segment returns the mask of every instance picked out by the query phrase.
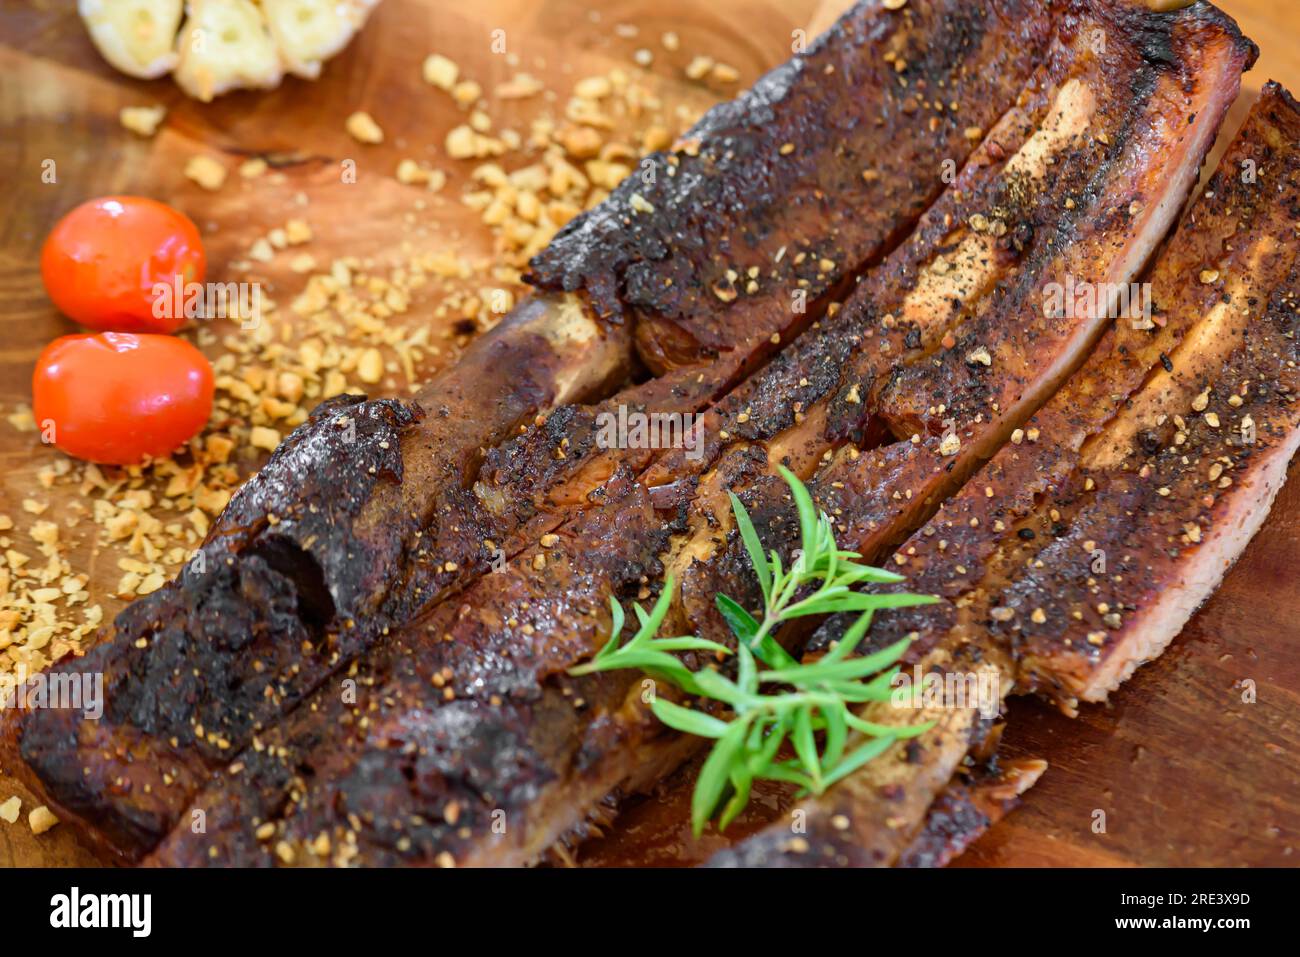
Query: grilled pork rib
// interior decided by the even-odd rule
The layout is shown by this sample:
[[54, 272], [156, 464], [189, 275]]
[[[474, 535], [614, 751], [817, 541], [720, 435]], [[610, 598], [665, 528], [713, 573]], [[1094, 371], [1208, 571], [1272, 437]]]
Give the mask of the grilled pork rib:
[[[1070, 712], [1079, 700], [1100, 700], [1139, 665], [1158, 655], [1217, 584], [1267, 514], [1300, 440], [1296, 333], [1300, 320], [1300, 261], [1296, 245], [1300, 179], [1300, 106], [1271, 83], [1151, 275], [1157, 325], [1148, 331], [1122, 319], [1089, 362], [1035, 419], [1025, 443], [1007, 448], [897, 554], [911, 576], [948, 598], [948, 605], [889, 616], [873, 644], [914, 632], [922, 668], [939, 676], [982, 666], [998, 670], [1002, 692], [1044, 692]], [[779, 826], [718, 857], [718, 864], [891, 864], [914, 831], [935, 788], [964, 755], [962, 745], [922, 738], [804, 807], [808, 830], [797, 840]], [[949, 708], [950, 721], [975, 725], [973, 711]], [[848, 623], [831, 621], [820, 644], [833, 639]]]
[[956, 776], [929, 808], [924, 824], [897, 861], [899, 867], [943, 867], [959, 856], [990, 827], [1019, 805], [1021, 795], [1032, 786], [1046, 769], [1046, 761], [1026, 759], [990, 769], [978, 767], [969, 773]]
[[[528, 475], [513, 492], [481, 469], [484, 452], [558, 407], [609, 397], [640, 364], [658, 377], [619, 395], [621, 403], [663, 411], [697, 411], [733, 385], [853, 284], [853, 278], [896, 246], [942, 189], [946, 159], [960, 167], [976, 144], [971, 131], [990, 128], [1012, 103], [1041, 55], [1057, 4], [1031, 0], [941, 0], [892, 12], [871, 0], [852, 9], [827, 35], [734, 102], [712, 110], [672, 151], [657, 155], [603, 204], [568, 226], [533, 266], [538, 296], [525, 302], [409, 403], [339, 399], [322, 405], [231, 502], [193, 564], [176, 582], [131, 606], [116, 622], [115, 637], [69, 667], [104, 672], [109, 710], [101, 722], [79, 722], [70, 712], [10, 716], [0, 737], [6, 763], [103, 848], [131, 861], [157, 843], [204, 781], [380, 637], [489, 570], [494, 560], [570, 517], [566, 500], [546, 497], [550, 472]], [[649, 458], [629, 452], [626, 462], [601, 460], [597, 471], [642, 467]], [[574, 453], [554, 481], [566, 480], [589, 465]]]
[[[663, 732], [643, 704], [641, 679], [624, 673], [572, 679], [564, 672], [600, 647], [608, 627], [607, 599], [642, 592], [669, 565], [688, 583], [705, 582], [674, 611], [686, 628], [709, 631], [711, 608], [691, 596], [720, 591], [748, 597], [751, 586], [725, 522], [725, 492], [742, 491], [765, 539], [789, 542], [794, 510], [776, 488], [775, 464], [784, 460], [803, 473], [840, 524], [841, 541], [870, 555], [903, 538], [1080, 363], [1106, 322], [1097, 309], [1062, 316], [1044, 311], [1042, 289], [1052, 282], [1128, 283], [1170, 226], [1236, 88], [1249, 48], [1225, 19], [1204, 9], [1167, 18], [1080, 1], [1063, 17], [1047, 63], [911, 239], [865, 280], [847, 304], [721, 403], [709, 453], [698, 466], [679, 454], [654, 465], [640, 483], [624, 468], [593, 490], [571, 481], [584, 505], [555, 534], [389, 639], [350, 673], [351, 688], [325, 687], [194, 799], [208, 822], [204, 836], [177, 827], [151, 859], [157, 863], [519, 863], [533, 859], [609, 793], [654, 781], [693, 746]], [[566, 449], [580, 449], [586, 423], [576, 414], [542, 435]], [[878, 447], [885, 433], [903, 440]]]

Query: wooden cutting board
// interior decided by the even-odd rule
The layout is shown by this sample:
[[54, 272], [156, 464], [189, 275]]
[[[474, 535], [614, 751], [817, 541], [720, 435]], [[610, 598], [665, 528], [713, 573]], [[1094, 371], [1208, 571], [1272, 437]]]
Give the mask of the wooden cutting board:
[[[76, 331], [45, 299], [37, 268], [40, 244], [61, 213], [87, 198], [117, 191], [152, 195], [186, 210], [205, 232], [212, 279], [223, 279], [256, 237], [300, 214], [316, 232], [310, 250], [319, 261], [349, 254], [383, 263], [400, 263], [413, 247], [473, 257], [493, 256], [492, 236], [458, 199], [472, 164], [447, 160], [441, 144], [465, 114], [420, 79], [420, 63], [429, 52], [443, 52], [489, 90], [522, 68], [563, 93], [579, 78], [619, 66], [632, 72], [635, 49], [655, 51], [644, 81], [658, 93], [668, 123], [725, 97], [789, 55], [793, 29], [815, 33], [846, 5], [842, 0], [609, 0], [483, 0], [467, 5], [428, 0], [386, 0], [365, 31], [313, 84], [290, 79], [274, 92], [233, 94], [207, 106], [188, 100], [167, 80], [140, 83], [117, 74], [97, 56], [67, 0], [0, 0], [0, 411], [6, 415], [30, 400], [30, 372], [37, 353], [54, 337]], [[963, 864], [1052, 865], [1292, 864], [1300, 855], [1300, 578], [1293, 552], [1300, 535], [1300, 482], [1283, 491], [1272, 517], [1218, 592], [1161, 659], [1140, 671], [1105, 707], [1091, 707], [1072, 721], [1035, 702], [1015, 701], [1005, 742], [1010, 754], [1042, 756], [1052, 765], [1018, 812], [993, 829], [963, 860]], [[1233, 131], [1263, 80], [1273, 77], [1300, 91], [1300, 8], [1274, 0], [1222, 0], [1265, 51], [1226, 127]], [[73, 503], [71, 492], [41, 490], [35, 475], [58, 455], [0, 420], [0, 513], [18, 517], [32, 492], [58, 517]], [[65, 827], [34, 838], [25, 822], [34, 801], [0, 768], [0, 802], [16, 792], [25, 812], [17, 825], [0, 824], [0, 866], [92, 864]], [[250, 155], [271, 155], [281, 175], [245, 182], [234, 175], [219, 192], [204, 192], [181, 175], [186, 159], [204, 151], [233, 166]], [[91, 596], [111, 615], [123, 604], [110, 596], [119, 576], [114, 549], [97, 547], [89, 533], [72, 537], [68, 556], [75, 569], [89, 573]], [[426, 159], [452, 175], [440, 199], [425, 202], [391, 175], [400, 158]], [[637, 841], [600, 851], [605, 863], [633, 863], [627, 848], [676, 842], [675, 823], [650, 807], [637, 815]], [[167, 122], [154, 139], [139, 139], [118, 126], [121, 106], [167, 104]], [[739, 69], [740, 84], [687, 81], [683, 69], [695, 54], [710, 55]], [[386, 132], [384, 145], [360, 147], [343, 132], [346, 115], [359, 108], [371, 112]], [[278, 299], [291, 299], [303, 282], [278, 259], [261, 271]], [[452, 318], [435, 318], [417, 297], [408, 320], [435, 325], [435, 339], [451, 332]], [[418, 366], [417, 380], [455, 357], [450, 347]], [[336, 164], [355, 157], [358, 181], [341, 185]], [[524, 125], [537, 106], [524, 104], [498, 111]], [[668, 30], [680, 36], [680, 50], [666, 51], [659, 39]], [[1243, 703], [1241, 681], [1254, 681], [1256, 702]], [[405, 389], [402, 377], [388, 377], [377, 392]], [[41, 181], [47, 160], [55, 161], [56, 183]], [[493, 52], [491, 38], [500, 29], [508, 52]], [[1092, 829], [1097, 810], [1105, 811], [1105, 833]]]

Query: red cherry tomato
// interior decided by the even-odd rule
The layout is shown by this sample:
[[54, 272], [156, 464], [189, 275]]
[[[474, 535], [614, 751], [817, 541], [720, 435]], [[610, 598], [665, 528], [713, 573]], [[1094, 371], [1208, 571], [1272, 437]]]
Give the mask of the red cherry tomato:
[[[173, 332], [185, 322], [185, 284], [203, 282], [207, 262], [199, 233], [191, 219], [162, 203], [142, 197], [112, 196], [92, 200], [73, 209], [58, 222], [45, 242], [41, 259], [42, 278], [50, 298], [63, 313], [82, 325], [99, 330], [127, 332]], [[171, 290], [164, 293], [154, 287], [160, 282]]]
[[33, 377], [33, 412], [39, 431], [51, 429], [54, 445], [71, 455], [96, 462], [122, 465], [139, 463], [147, 456], [164, 457], [198, 432], [209, 419], [215, 387], [210, 362], [190, 343], [170, 336], [111, 333], [68, 335], [54, 340], [40, 355]]

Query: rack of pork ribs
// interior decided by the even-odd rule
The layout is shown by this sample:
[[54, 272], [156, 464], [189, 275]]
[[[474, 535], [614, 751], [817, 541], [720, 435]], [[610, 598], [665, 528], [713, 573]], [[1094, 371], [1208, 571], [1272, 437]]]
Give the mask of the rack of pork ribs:
[[[668, 574], [680, 583], [665, 629], [729, 641], [711, 600], [720, 591], [756, 607], [757, 590], [726, 495], [739, 494], [765, 543], [797, 542], [795, 510], [777, 464], [802, 476], [844, 546], [906, 573], [906, 589], [938, 593], [946, 602], [878, 616], [865, 652], [913, 634], [907, 667], [996, 678], [999, 694], [1040, 692], [1069, 709], [1104, 696], [1167, 645], [1263, 522], [1300, 438], [1295, 400], [1300, 109], [1270, 84], [1206, 189], [1186, 208], [1202, 163], [1257, 51], [1228, 17], [1204, 1], [1168, 14], [1104, 0], [937, 0], [892, 11], [867, 0], [808, 49], [705, 117], [653, 165], [564, 229], [530, 267], [535, 293], [409, 402], [344, 397], [323, 403], [236, 496], [178, 580], [125, 609], [102, 644], [56, 669], [103, 672], [107, 704], [101, 721], [57, 710], [5, 713], [0, 757], [89, 842], [114, 860], [169, 865], [524, 865], [562, 847], [566, 858], [620, 797], [647, 791], [698, 752], [699, 741], [667, 731], [646, 709], [634, 672], [570, 676], [609, 636], [609, 599], [651, 601]], [[876, 706], [871, 720], [937, 723], [803, 805], [806, 834], [774, 825], [713, 858], [717, 865], [943, 865], [1011, 807], [1045, 765], [995, 762], [999, 719], [973, 706], [907, 712]], [[597, 417], [618, 409], [700, 415], [704, 442], [693, 450], [605, 448]], [[1111, 289], [1150, 282], [1150, 311], [1050, 307], [1051, 285]], [[849, 624], [833, 618], [778, 637], [797, 654], [818, 656]]]

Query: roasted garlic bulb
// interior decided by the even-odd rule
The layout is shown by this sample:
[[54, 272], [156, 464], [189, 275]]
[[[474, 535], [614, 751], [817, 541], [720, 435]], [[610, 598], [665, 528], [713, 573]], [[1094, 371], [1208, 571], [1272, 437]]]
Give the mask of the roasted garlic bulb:
[[178, 60], [175, 48], [176, 35], [182, 16], [182, 0], [79, 0], [79, 12], [96, 46], [107, 61], [119, 71], [135, 77], [149, 79], [171, 72]]
[[258, 7], [250, 0], [191, 0], [178, 43], [180, 61], [174, 73], [174, 80], [190, 95], [206, 102], [223, 93], [239, 88], [272, 88], [278, 85], [283, 75], [280, 58]]
[[261, 8], [287, 70], [301, 77], [313, 80], [320, 75], [323, 62], [342, 50], [361, 28], [378, 0], [262, 0]]
[[132, 76], [151, 79], [170, 72], [185, 92], [204, 101], [234, 89], [276, 87], [286, 72], [311, 80], [320, 75], [324, 61], [341, 51], [361, 28], [379, 0], [188, 0], [79, 0], [79, 11], [98, 50], [114, 67]]

